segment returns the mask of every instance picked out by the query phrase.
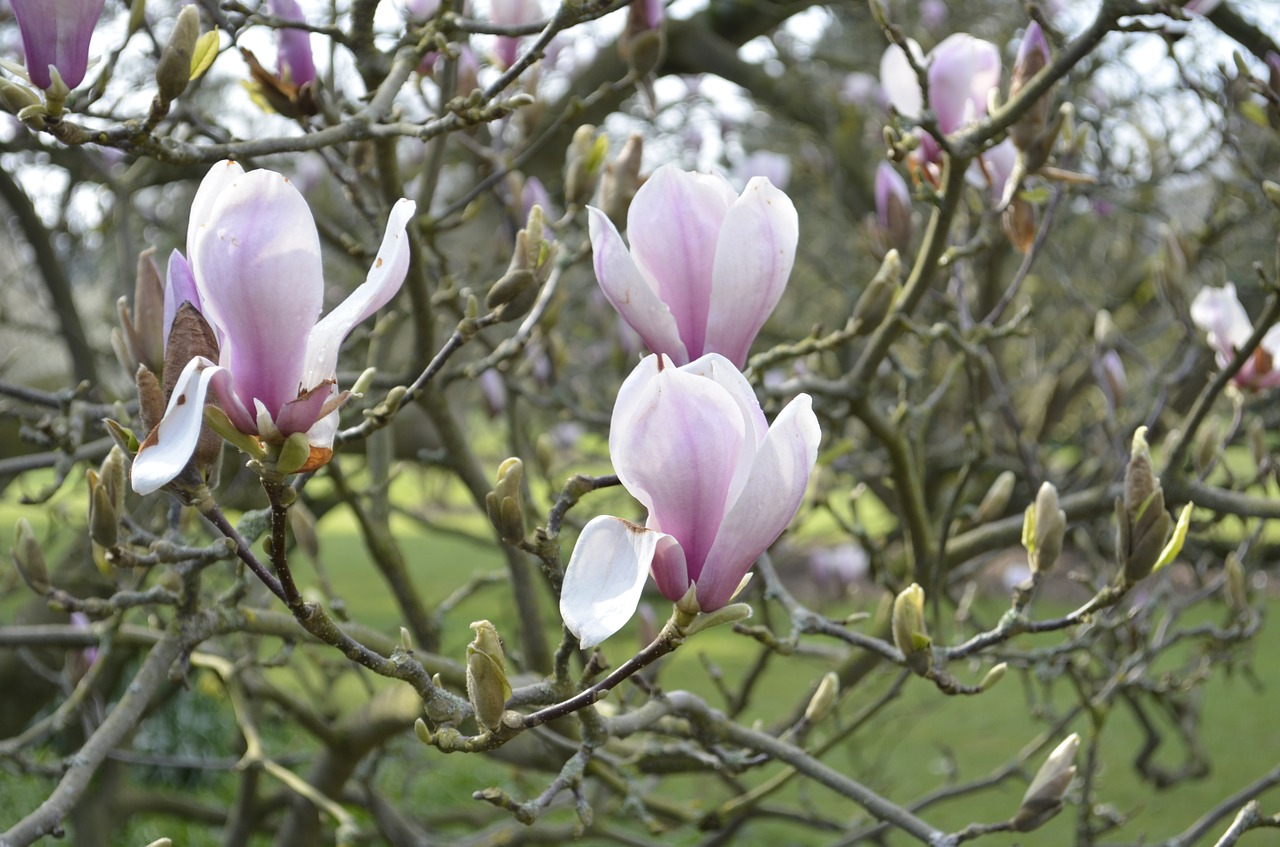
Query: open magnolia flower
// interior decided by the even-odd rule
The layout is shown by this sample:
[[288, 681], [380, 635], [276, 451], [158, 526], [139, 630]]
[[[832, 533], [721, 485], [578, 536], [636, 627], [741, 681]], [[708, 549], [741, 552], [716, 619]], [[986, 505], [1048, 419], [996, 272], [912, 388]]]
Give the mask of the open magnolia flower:
[[808, 395], [794, 397], [769, 427], [749, 382], [724, 356], [711, 354], [678, 368], [668, 356], [647, 356], [622, 384], [612, 415], [609, 445], [615, 470], [626, 489], [649, 510], [645, 527], [611, 516], [596, 516], [583, 530], [566, 569], [559, 607], [565, 623], [585, 647], [594, 646], [621, 628], [635, 611], [647, 573], [651, 570], [660, 592], [676, 602], [695, 584], [699, 608], [706, 613], [726, 606], [756, 559], [776, 540], [798, 511], [816, 459], [821, 432]]
[[629, 251], [609, 218], [600, 209], [590, 208], [589, 226], [597, 278], [608, 299], [654, 353], [667, 355], [679, 366], [708, 353], [719, 353], [739, 367], [744, 367], [750, 345], [781, 297], [793, 266], [798, 237], [798, 217], [791, 200], [764, 177], [751, 178], [740, 197], [724, 176], [697, 174], [668, 165], [658, 168], [637, 192], [627, 212]]
[[[1218, 365], [1224, 368], [1228, 366], [1238, 350], [1246, 343], [1253, 332], [1252, 324], [1237, 296], [1234, 284], [1229, 282], [1222, 288], [1203, 288], [1192, 301], [1190, 313], [1192, 320], [1200, 329], [1206, 332], [1209, 345], [1215, 350]], [[1233, 378], [1233, 382], [1243, 389], [1260, 390], [1280, 385], [1280, 371], [1275, 370], [1275, 359], [1280, 356], [1280, 326], [1273, 326], [1264, 336], [1258, 347]]]
[[[946, 136], [986, 116], [989, 93], [999, 85], [1001, 72], [1000, 50], [994, 44], [965, 33], [956, 33], [943, 40], [926, 55], [913, 40], [908, 43], [917, 64], [926, 68], [929, 87], [927, 107], [936, 115], [939, 130]], [[880, 69], [881, 84], [888, 99], [899, 114], [910, 119], [919, 118], [926, 106], [918, 78], [902, 48], [895, 44], [888, 47], [882, 57]], [[928, 133], [919, 132], [920, 146], [913, 156], [925, 165], [935, 165], [941, 161], [941, 149]]]
[[367, 278], [344, 302], [319, 321], [324, 291], [320, 245], [315, 222], [303, 197], [283, 175], [269, 170], [244, 171], [238, 164], [228, 161], [215, 165], [199, 187], [192, 207], [187, 240], [189, 265], [177, 251], [170, 261], [170, 297], [165, 314], [181, 305], [179, 296], [198, 308], [214, 332], [219, 345], [219, 362], [196, 356], [188, 362], [177, 381], [162, 420], [144, 440], [132, 466], [132, 485], [138, 493], [150, 493], [176, 477], [193, 454], [204, 418], [203, 409], [210, 386], [233, 428], [266, 443], [278, 444], [293, 433], [305, 433], [312, 449], [306, 468], [322, 466], [329, 459], [337, 426], [337, 410], [348, 395], [336, 388], [337, 351], [352, 328], [378, 310], [398, 291], [409, 266], [409, 244], [405, 231], [416, 205], [403, 198], [393, 206], [386, 233]]

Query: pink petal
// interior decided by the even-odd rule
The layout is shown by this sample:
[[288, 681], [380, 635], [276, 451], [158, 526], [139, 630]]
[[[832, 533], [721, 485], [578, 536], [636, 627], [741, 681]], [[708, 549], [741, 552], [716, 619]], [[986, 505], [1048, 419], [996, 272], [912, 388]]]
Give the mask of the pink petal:
[[760, 329], [773, 311], [785, 290], [794, 261], [798, 239], [798, 215], [789, 197], [762, 177], [756, 177], [749, 182], [741, 196], [728, 210], [721, 225], [714, 261], [710, 307], [703, 353], [720, 352], [741, 369], [745, 364], [750, 347]]
[[683, 548], [691, 578], [695, 581], [728, 505], [727, 498], [743, 450], [744, 424], [736, 402], [720, 385], [708, 379], [667, 367], [650, 380], [622, 417], [616, 407], [610, 434], [611, 455], [616, 472], [630, 492], [650, 509], [648, 526], [673, 535]]
[[727, 604], [742, 578], [758, 558], [777, 538], [790, 522], [801, 504], [816, 458], [821, 432], [809, 395], [801, 394], [791, 401], [777, 417], [756, 457], [749, 479], [740, 496], [730, 507], [700, 574], [694, 577], [698, 585], [697, 598], [703, 611], [712, 611]]
[[560, 612], [565, 625], [579, 640], [583, 648], [592, 648], [619, 630], [629, 621], [637, 606], [650, 565], [660, 541], [674, 542], [671, 537], [610, 516], [597, 516], [584, 527], [566, 568], [560, 598]]
[[669, 355], [679, 364], [688, 363], [690, 356], [680, 336], [670, 308], [658, 298], [651, 283], [641, 274], [613, 224], [604, 213], [593, 207], [588, 207], [590, 237], [593, 247], [593, 263], [598, 281], [604, 294], [620, 315], [641, 337], [647, 347], [653, 352]]
[[638, 191], [628, 211], [628, 235], [633, 259], [645, 277], [655, 283], [657, 295], [670, 309], [689, 356], [700, 354], [703, 349], [712, 293], [716, 246], [722, 221], [737, 196], [724, 177], [686, 172], [672, 165], [664, 165], [656, 170]]
[[133, 489], [139, 494], [150, 494], [177, 477], [187, 465], [197, 445], [204, 419], [203, 412], [209, 384], [219, 374], [225, 375], [225, 371], [204, 357], [195, 357], [187, 363], [175, 386], [162, 420], [142, 443], [132, 465], [131, 482]]
[[750, 474], [756, 454], [766, 437], [769, 426], [753, 388], [742, 373], [726, 358], [713, 352], [679, 369], [683, 372], [704, 377], [714, 382], [724, 389], [738, 407], [746, 435], [742, 442], [733, 477], [728, 488], [727, 502], [732, 503], [737, 499]]
[[948, 135], [968, 122], [985, 116], [988, 93], [999, 84], [1000, 70], [999, 50], [995, 45], [964, 33], [957, 33], [945, 39], [930, 52], [930, 63], [928, 72], [930, 105], [937, 116], [940, 129]]
[[[281, 28], [276, 31], [278, 50], [278, 71], [281, 76], [296, 85], [300, 86], [315, 80], [316, 72], [310, 44], [310, 33], [302, 29], [290, 28]], [[270, 0], [269, 6], [273, 14], [286, 20], [305, 23], [306, 19], [296, 0]]]
[[190, 247], [192, 265], [206, 317], [212, 314], [223, 333], [220, 362], [234, 373], [236, 391], [246, 407], [260, 400], [273, 416], [298, 395], [309, 337], [324, 298], [319, 238], [305, 199], [280, 173], [257, 169], [232, 180], [215, 198], [204, 221], [197, 227]]
[[178, 310], [184, 302], [190, 302], [199, 311], [201, 307], [200, 299], [191, 269], [182, 253], [175, 249], [169, 256], [164, 294], [164, 339], [166, 346], [171, 327]]
[[56, 67], [65, 84], [72, 90], [83, 81], [88, 65], [88, 55], [91, 37], [104, 8], [105, 0], [12, 0], [11, 7], [20, 29], [25, 52], [28, 75], [37, 87], [45, 90], [53, 83], [49, 67]]

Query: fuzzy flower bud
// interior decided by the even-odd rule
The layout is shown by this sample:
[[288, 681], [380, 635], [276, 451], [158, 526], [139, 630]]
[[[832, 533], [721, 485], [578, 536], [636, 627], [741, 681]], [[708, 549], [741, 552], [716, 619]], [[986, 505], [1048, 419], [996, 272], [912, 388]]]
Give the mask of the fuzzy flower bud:
[[901, 277], [901, 263], [899, 251], [891, 248], [886, 254], [880, 268], [859, 297], [855, 305], [851, 318], [857, 326], [854, 334], [861, 335], [868, 334], [880, 325], [888, 315], [900, 289]]
[[15, 530], [15, 543], [12, 551], [12, 555], [19, 574], [34, 592], [41, 595], [48, 594], [50, 587], [45, 560], [38, 540], [29, 522], [24, 518], [19, 518]]
[[[1033, 21], [1027, 27], [1013, 67], [1009, 91], [1009, 99], [1015, 98], [1026, 84], [1050, 62], [1051, 58], [1047, 42], [1039, 24]], [[1046, 95], [1038, 99], [1018, 120], [1009, 130], [1009, 135], [1018, 150], [1028, 150], [1044, 131], [1048, 119], [1049, 99]]]
[[168, 42], [164, 48], [156, 67], [155, 76], [160, 100], [166, 103], [175, 99], [183, 93], [190, 82], [194, 55], [200, 36], [199, 12], [194, 4], [183, 7], [178, 16]]
[[1011, 471], [1003, 471], [993, 482], [978, 505], [974, 518], [974, 523], [980, 525], [999, 518], [1004, 512], [1010, 501], [1016, 481], [1016, 475]]
[[834, 706], [839, 693], [839, 678], [835, 672], [828, 672], [821, 679], [804, 713], [805, 720], [811, 724], [819, 722], [829, 714]]
[[918, 584], [914, 583], [897, 595], [893, 605], [892, 618], [892, 633], [895, 644], [903, 654], [907, 665], [912, 671], [921, 676], [926, 676], [930, 672], [932, 664], [932, 641], [927, 632], [924, 619], [924, 591]]
[[594, 125], [582, 125], [575, 131], [566, 155], [565, 195], [568, 206], [580, 206], [590, 202], [597, 186], [608, 150], [608, 140], [606, 136], [598, 133]]
[[513, 694], [505, 672], [505, 658], [500, 638], [496, 629], [488, 620], [475, 621], [470, 626], [476, 633], [475, 639], [466, 647], [466, 684], [467, 694], [479, 724], [487, 730], [494, 730], [500, 725], [506, 702]]
[[1012, 821], [1013, 829], [1019, 832], [1029, 832], [1035, 830], [1061, 811], [1065, 794], [1076, 772], [1074, 761], [1080, 740], [1078, 735], [1073, 733], [1060, 744], [1048, 757], [1030, 784]]
[[496, 484], [493, 491], [486, 495], [486, 510], [490, 521], [504, 542], [515, 546], [521, 544], [525, 534], [525, 525], [520, 489], [523, 467], [520, 458], [513, 457], [504, 461], [499, 467]]
[[1041, 487], [1034, 503], [1027, 510], [1024, 519], [1023, 542], [1028, 551], [1029, 565], [1034, 574], [1045, 574], [1051, 569], [1061, 552], [1065, 532], [1066, 518], [1065, 511], [1059, 508], [1058, 492], [1052, 484], [1046, 481]]

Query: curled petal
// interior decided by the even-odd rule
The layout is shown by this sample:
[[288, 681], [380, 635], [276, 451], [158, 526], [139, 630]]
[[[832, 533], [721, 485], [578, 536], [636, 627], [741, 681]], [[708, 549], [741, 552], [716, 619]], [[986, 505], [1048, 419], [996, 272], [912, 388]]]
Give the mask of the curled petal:
[[309, 391], [335, 375], [339, 349], [343, 341], [353, 328], [386, 304], [398, 291], [408, 270], [411, 246], [406, 230], [416, 208], [416, 203], [402, 198], [392, 208], [383, 240], [365, 282], [315, 325], [308, 336], [305, 358], [306, 364], [299, 383], [303, 391]]
[[597, 516], [584, 527], [566, 568], [560, 599], [560, 612], [566, 626], [579, 640], [585, 649], [595, 646], [624, 626], [636, 609], [650, 565], [660, 542], [675, 544], [671, 537], [610, 516]]
[[715, 252], [707, 329], [703, 349], [689, 352], [720, 352], [740, 368], [745, 365], [750, 345], [782, 296], [793, 265], [798, 241], [798, 216], [790, 198], [763, 177], [756, 177], [749, 182], [740, 198], [730, 206], [723, 219]]
[[131, 482], [133, 489], [140, 494], [152, 493], [178, 476], [189, 462], [196, 448], [204, 421], [203, 412], [209, 385], [216, 377], [226, 378], [225, 370], [202, 356], [189, 361], [178, 379], [163, 417], [160, 422], [142, 442], [132, 465]]
[[756, 560], [776, 539], [791, 521], [801, 504], [816, 458], [821, 432], [809, 395], [801, 394], [791, 401], [776, 418], [758, 454], [745, 487], [726, 516], [700, 574], [692, 575], [698, 586], [697, 597], [702, 611], [712, 611], [728, 603], [742, 578]]
[[672, 165], [664, 165], [656, 170], [638, 191], [628, 211], [628, 231], [632, 255], [641, 272], [655, 284], [658, 297], [669, 307], [688, 354], [692, 357], [703, 352], [712, 293], [717, 244], [722, 223], [737, 194], [722, 176], [685, 172]]
[[588, 207], [590, 237], [593, 248], [593, 264], [601, 289], [618, 312], [639, 335], [651, 351], [671, 356], [678, 364], [688, 363], [690, 356], [681, 338], [671, 309], [658, 297], [651, 284], [640, 272], [613, 224], [603, 212], [593, 207]]

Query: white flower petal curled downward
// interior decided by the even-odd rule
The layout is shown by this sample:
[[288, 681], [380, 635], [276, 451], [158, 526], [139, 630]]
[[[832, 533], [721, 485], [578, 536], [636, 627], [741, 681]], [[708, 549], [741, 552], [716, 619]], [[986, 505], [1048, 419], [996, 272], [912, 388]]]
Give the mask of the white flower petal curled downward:
[[560, 612], [565, 625], [579, 640], [583, 648], [592, 648], [622, 628], [634, 613], [653, 559], [660, 546], [678, 546], [669, 535], [651, 530], [611, 516], [597, 516], [584, 527], [567, 565], [560, 598]]
[[132, 465], [131, 482], [133, 489], [139, 494], [144, 495], [152, 493], [175, 478], [189, 462], [196, 448], [204, 421], [203, 411], [210, 382], [221, 374], [225, 379], [225, 370], [203, 357], [195, 357], [189, 361], [178, 379], [163, 417], [158, 426], [142, 443]]

